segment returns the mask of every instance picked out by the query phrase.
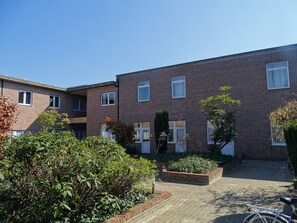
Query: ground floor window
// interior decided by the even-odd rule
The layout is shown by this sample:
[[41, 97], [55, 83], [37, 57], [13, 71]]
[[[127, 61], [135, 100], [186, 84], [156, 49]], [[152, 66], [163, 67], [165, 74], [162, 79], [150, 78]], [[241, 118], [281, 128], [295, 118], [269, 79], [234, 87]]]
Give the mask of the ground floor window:
[[150, 123], [148, 122], [135, 122], [134, 125], [134, 137], [135, 143], [139, 143], [143, 142], [150, 141]]
[[20, 137], [26, 134], [27, 133], [31, 132], [30, 131], [20, 130], [15, 130], [11, 131], [11, 136], [16, 137]]
[[101, 124], [100, 127], [100, 136], [101, 136], [108, 139], [112, 141], [115, 141], [115, 135], [110, 132], [111, 131], [106, 130], [107, 127], [106, 124]]
[[186, 152], [186, 122], [184, 121], [169, 121], [169, 126], [168, 143], [171, 144], [175, 144], [175, 152]]
[[281, 125], [275, 125], [271, 123], [271, 135], [272, 145], [277, 146], [286, 146], [286, 142], [284, 136], [283, 126]]
[[75, 130], [74, 133], [76, 137], [76, 138], [80, 140], [85, 138], [86, 136], [86, 130]]

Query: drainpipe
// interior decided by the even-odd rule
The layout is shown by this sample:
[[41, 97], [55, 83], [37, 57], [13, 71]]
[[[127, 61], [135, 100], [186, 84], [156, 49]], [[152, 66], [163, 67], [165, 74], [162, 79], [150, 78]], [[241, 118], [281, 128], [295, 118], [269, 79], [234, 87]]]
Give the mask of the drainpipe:
[[3, 91], [4, 81], [5, 80], [1, 79], [1, 92], [0, 96], [3, 97]]
[[120, 100], [119, 91], [119, 80], [117, 76], [116, 79], [116, 85], [115, 85], [117, 88], [117, 120], [119, 120], [119, 108], [120, 108], [119, 104]]

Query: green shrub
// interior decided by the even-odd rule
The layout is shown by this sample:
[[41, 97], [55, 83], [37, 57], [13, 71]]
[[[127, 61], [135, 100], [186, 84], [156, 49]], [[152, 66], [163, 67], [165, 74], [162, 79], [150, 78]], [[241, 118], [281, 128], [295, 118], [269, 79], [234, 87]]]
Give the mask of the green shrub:
[[197, 173], [202, 174], [206, 173], [218, 167], [218, 166], [215, 161], [210, 160], [194, 155], [195, 156], [190, 156], [182, 158], [176, 161], [170, 161], [168, 164], [168, 170], [176, 171], [181, 172]]
[[292, 164], [294, 170], [295, 176], [296, 178], [297, 176], [297, 120], [292, 120], [294, 121], [287, 121], [284, 126], [284, 134], [286, 141], [288, 150], [288, 154]]
[[[141, 181], [150, 178], [154, 174], [152, 170], [153, 166], [149, 161], [142, 159], [135, 160], [125, 153], [125, 149], [115, 143], [100, 137], [90, 137], [81, 141], [77, 140], [70, 132], [55, 133], [57, 132], [30, 134], [20, 138], [11, 139], [4, 154], [4, 160], [0, 161], [0, 222], [83, 222], [83, 219], [95, 219], [85, 222], [99, 222], [96, 219], [102, 219], [119, 212], [107, 205], [115, 206], [112, 202], [108, 203], [110, 199], [119, 199], [122, 204], [119, 209], [124, 209], [129, 206], [129, 197], [133, 187]], [[102, 210], [108, 208], [111, 212], [107, 215], [97, 216]]]

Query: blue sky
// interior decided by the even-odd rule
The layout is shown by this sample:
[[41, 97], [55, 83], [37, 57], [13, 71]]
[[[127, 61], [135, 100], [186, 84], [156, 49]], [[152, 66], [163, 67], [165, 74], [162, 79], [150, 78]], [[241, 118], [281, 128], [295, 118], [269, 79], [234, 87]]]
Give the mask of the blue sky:
[[5, 74], [11, 76], [49, 84], [64, 87], [96, 83], [115, 80], [115, 75], [135, 71], [243, 52], [285, 45], [297, 43], [297, 0], [291, 0], [146, 0], [10, 0], [0, 0], [0, 74]]

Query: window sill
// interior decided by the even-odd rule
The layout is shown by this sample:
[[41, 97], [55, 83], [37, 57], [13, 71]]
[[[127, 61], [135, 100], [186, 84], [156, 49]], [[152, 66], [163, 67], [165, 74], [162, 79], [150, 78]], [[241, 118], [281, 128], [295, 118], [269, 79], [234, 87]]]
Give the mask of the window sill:
[[33, 104], [28, 104], [18, 103], [18, 105], [31, 107], [32, 105]]

